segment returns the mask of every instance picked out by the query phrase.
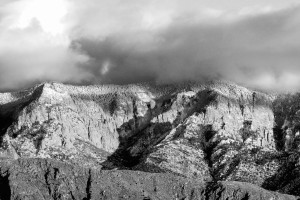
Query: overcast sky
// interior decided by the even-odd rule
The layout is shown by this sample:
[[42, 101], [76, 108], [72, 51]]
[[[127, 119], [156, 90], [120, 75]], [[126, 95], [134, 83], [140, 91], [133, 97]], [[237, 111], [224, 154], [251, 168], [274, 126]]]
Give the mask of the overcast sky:
[[80, 84], [116, 83], [120, 84], [147, 81], [169, 82], [191, 80], [216, 79], [225, 79], [249, 86], [261, 89], [281, 90], [300, 90], [300, 7], [299, 0], [117, 0], [0, 0], [0, 90], [17, 89], [42, 81], [55, 81]]

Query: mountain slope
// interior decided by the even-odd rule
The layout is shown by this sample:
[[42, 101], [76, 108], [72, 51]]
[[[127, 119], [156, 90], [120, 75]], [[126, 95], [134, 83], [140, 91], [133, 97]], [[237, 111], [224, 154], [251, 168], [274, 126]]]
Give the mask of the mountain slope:
[[60, 199], [68, 199], [79, 200], [86, 199], [90, 200], [103, 199], [134, 199], [138, 200], [145, 199], [162, 199], [166, 200], [181, 199], [205, 199], [209, 200], [220, 199], [227, 199], [240, 200], [244, 199], [255, 200], [271, 199], [292, 200], [297, 199], [295, 197], [265, 190], [251, 184], [234, 182], [221, 182], [213, 184], [206, 184], [198, 180], [192, 179], [188, 179], [170, 174], [150, 173], [131, 171], [124, 171], [120, 170], [106, 171], [86, 169], [71, 165], [62, 162], [44, 159], [20, 159], [15, 161], [3, 160], [0, 164], [0, 184], [1, 188], [0, 195], [0, 199], [4, 200], [9, 199], [33, 199], [37, 200]]
[[[227, 133], [235, 136], [246, 120], [251, 120], [254, 129], [262, 128], [264, 133], [257, 142], [272, 147], [273, 143], [272, 132], [272, 114], [268, 107], [261, 106], [258, 101], [256, 109], [253, 105], [252, 98], [253, 93], [247, 89], [231, 85], [213, 84], [203, 85], [189, 84], [161, 86], [143, 85], [113, 86], [115, 85], [78, 87], [59, 84], [55, 83], [51, 84], [46, 83], [36, 87], [24, 94], [10, 94], [11, 100], [3, 100], [0, 109], [1, 116], [9, 121], [2, 129], [3, 143], [8, 142], [20, 157], [50, 157], [54, 155], [48, 155], [50, 146], [52, 151], [65, 151], [64, 155], [72, 155], [76, 150], [75, 143], [83, 141], [110, 153], [114, 152], [124, 140], [139, 134], [153, 124], [165, 123], [170, 125], [167, 132], [199, 113], [199, 121], [203, 124], [213, 124], [216, 130], [223, 126]], [[268, 101], [268, 97], [259, 93], [257, 100]], [[4, 99], [5, 94], [0, 97]]]
[[281, 160], [287, 152], [282, 151], [278, 145], [283, 139], [279, 140], [277, 132], [273, 133], [274, 122], [278, 121], [277, 110], [274, 110], [274, 103], [277, 99], [273, 96], [225, 82], [210, 82], [203, 84], [189, 82], [180, 84], [158, 85], [148, 83], [133, 85], [74, 86], [55, 83], [45, 83], [21, 92], [0, 94], [0, 157], [8, 160], [19, 159], [36, 158], [53, 159], [90, 169], [100, 169], [109, 170], [113, 169], [134, 170], [149, 172], [169, 173], [206, 182], [231, 181], [242, 181], [273, 188], [265, 183], [274, 178], [284, 165]]

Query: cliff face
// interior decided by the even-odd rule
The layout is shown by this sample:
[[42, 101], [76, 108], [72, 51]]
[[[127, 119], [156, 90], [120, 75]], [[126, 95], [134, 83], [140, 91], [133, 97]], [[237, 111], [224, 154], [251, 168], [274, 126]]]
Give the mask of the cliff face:
[[[238, 194], [236, 199], [260, 199], [266, 194], [268, 198], [277, 198], [278, 194], [263, 191], [255, 186], [240, 183], [235, 181], [252, 183], [268, 189], [296, 195], [300, 194], [298, 189], [299, 169], [299, 110], [298, 95], [284, 95], [275, 97], [225, 82], [211, 82], [204, 84], [190, 83], [166, 85], [144, 84], [120, 86], [113, 85], [95, 86], [73, 86], [56, 83], [46, 83], [21, 92], [0, 94], [0, 186], [8, 192], [0, 192], [0, 199], [6, 199], [2, 196], [8, 195], [16, 199], [21, 199], [28, 195], [33, 199], [95, 199], [99, 198], [116, 199], [120, 198], [137, 199], [155, 199], [159, 196], [172, 199], [181, 197], [214, 199], [215, 198], [231, 198], [231, 194]], [[141, 186], [146, 182], [140, 175], [153, 180], [153, 185]], [[98, 185], [109, 180], [113, 181], [100, 190]], [[124, 181], [129, 183], [122, 186], [117, 184]], [[188, 181], [188, 186], [181, 186]], [[166, 187], [170, 184], [173, 189]], [[31, 193], [27, 194], [26, 187]], [[162, 190], [158, 195], [158, 188]], [[263, 195], [258, 198], [256, 194]]]
[[[56, 159], [92, 167], [104, 166], [104, 168], [137, 169], [147, 171], [172, 172], [190, 177], [200, 176], [205, 180], [233, 180], [238, 179], [247, 180], [249, 164], [247, 155], [252, 151], [251, 158], [276, 150], [273, 135], [273, 129], [274, 117], [271, 105], [271, 97], [263, 93], [255, 92], [233, 84], [217, 83], [198, 84], [190, 83], [175, 85], [164, 85], [158, 86], [147, 84], [120, 86], [111, 85], [78, 87], [54, 83], [46, 83], [20, 93], [9, 93], [1, 94], [0, 110], [1, 116], [1, 145], [0, 156], [8, 158], [22, 158], [31, 157]], [[261, 165], [250, 164], [254, 171], [268, 171], [268, 176], [278, 169], [275, 161]], [[251, 182], [256, 183], [258, 178], [262, 174], [257, 174]]]
[[[271, 98], [262, 94], [257, 94], [244, 88], [228, 85], [210, 85], [206, 89], [198, 91], [194, 96], [187, 98], [187, 102], [183, 108], [178, 111], [181, 115], [178, 124], [172, 123], [172, 129], [167, 133], [165, 138], [151, 150], [150, 154], [145, 157], [143, 162], [136, 169], [150, 170], [155, 169], [153, 166], [159, 166], [159, 168], [166, 169], [189, 176], [207, 176], [207, 179], [211, 178], [219, 180], [227, 180], [230, 174], [237, 171], [239, 178], [244, 181], [248, 179], [249, 174], [242, 174], [241, 170], [249, 171], [249, 167], [241, 165], [247, 163], [247, 160], [266, 152], [273, 152], [275, 149], [273, 135], [273, 122], [274, 118], [271, 106]], [[265, 171], [268, 171], [267, 176], [271, 174], [277, 170], [276, 163], [266, 163], [262, 166], [258, 165], [252, 167], [256, 177], [261, 179]], [[131, 149], [135, 149], [146, 140], [141, 138]], [[261, 173], [257, 173], [258, 167]], [[253, 180], [250, 182], [255, 182], [258, 180]], [[273, 165], [270, 167], [264, 165]], [[174, 104], [179, 103], [175, 101]]]
[[300, 170], [300, 156], [299, 152], [300, 142], [300, 133], [299, 135], [300, 127], [300, 97], [299, 92], [295, 94], [286, 94], [278, 95], [276, 99], [273, 102], [273, 109], [275, 116], [274, 136], [276, 139], [276, 148], [281, 152], [280, 159], [280, 167], [276, 174], [266, 180], [263, 185], [265, 188], [282, 192], [296, 195], [300, 195], [299, 182], [300, 178], [299, 174]]

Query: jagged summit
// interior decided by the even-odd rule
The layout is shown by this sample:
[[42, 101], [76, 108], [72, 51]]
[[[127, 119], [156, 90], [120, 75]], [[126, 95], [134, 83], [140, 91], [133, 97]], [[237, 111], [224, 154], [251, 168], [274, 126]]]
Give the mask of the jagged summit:
[[257, 91], [253, 91], [241, 86], [239, 86], [232, 82], [226, 81], [211, 81], [203, 83], [188, 81], [190, 82], [185, 82], [170, 84], [159, 84], [152, 82], [148, 82], [135, 84], [121, 85], [108, 84], [100, 85], [78, 86], [71, 85], [67, 84], [63, 84], [58, 82], [44, 82], [33, 87], [21, 91], [0, 93], [0, 103], [4, 104], [8, 102], [14, 101], [30, 96], [35, 90], [43, 88], [67, 92], [70, 94], [98, 94], [96, 95], [111, 93], [142, 93], [149, 92], [156, 95], [154, 98], [158, 98], [159, 96], [171, 94], [173, 92], [186, 91], [190, 90], [196, 92], [200, 90], [206, 89], [210, 89], [215, 90], [224, 96], [231, 97], [235, 96], [239, 98], [243, 94], [250, 95], [254, 92], [263, 96], [271, 97], [272, 96]]

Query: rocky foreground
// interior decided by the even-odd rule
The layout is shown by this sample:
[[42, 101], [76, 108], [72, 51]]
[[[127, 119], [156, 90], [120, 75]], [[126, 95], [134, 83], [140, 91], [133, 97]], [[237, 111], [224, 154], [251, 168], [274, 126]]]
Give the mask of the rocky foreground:
[[113, 85], [93, 86], [73, 86], [56, 83], [45, 83], [21, 92], [0, 93], [0, 199], [296, 199], [296, 197], [282, 194], [300, 195], [299, 161], [300, 127], [300, 96], [296, 94], [292, 95], [270, 95], [225, 82], [212, 82], [204, 84], [190, 83], [166, 85], [144, 84], [120, 86]]
[[150, 199], [157, 200], [162, 199], [166, 200], [170, 199], [210, 199], [246, 199], [250, 200], [271, 199], [294, 200], [296, 197], [268, 191], [251, 184], [238, 182], [230, 182], [204, 183], [196, 179], [190, 179], [167, 173], [149, 173], [137, 171], [111, 170], [96, 170], [83, 168], [57, 161], [52, 161], [45, 159], [21, 159], [13, 161], [4, 159], [1, 163], [1, 170], [0, 189], [1, 187], [0, 199], [33, 199], [37, 200], [58, 199], [86, 200], [113, 199], [137, 199], [135, 200]]

